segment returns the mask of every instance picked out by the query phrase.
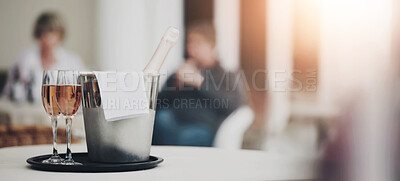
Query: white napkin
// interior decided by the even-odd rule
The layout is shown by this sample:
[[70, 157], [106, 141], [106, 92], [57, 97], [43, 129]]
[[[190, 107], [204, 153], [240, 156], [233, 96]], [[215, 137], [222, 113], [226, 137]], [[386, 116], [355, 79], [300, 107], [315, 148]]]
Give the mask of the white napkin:
[[139, 72], [124, 72], [94, 71], [95, 74], [98, 81], [101, 99], [105, 117], [106, 121], [113, 121], [141, 116], [149, 113], [149, 104], [144, 84], [143, 73]]

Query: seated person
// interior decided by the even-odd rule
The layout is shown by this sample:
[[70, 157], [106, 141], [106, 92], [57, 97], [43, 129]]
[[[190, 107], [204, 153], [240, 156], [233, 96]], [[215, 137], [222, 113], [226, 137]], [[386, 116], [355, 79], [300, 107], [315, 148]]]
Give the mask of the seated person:
[[16, 100], [23, 101], [27, 100], [31, 102], [41, 102], [41, 95], [42, 73], [43, 70], [53, 69], [55, 70], [59, 69], [68, 70], [80, 70], [84, 69], [81, 59], [76, 55], [62, 48], [60, 45], [64, 39], [66, 32], [63, 21], [59, 15], [51, 12], [41, 14], [37, 19], [33, 31], [33, 36], [38, 45], [30, 48], [21, 53], [8, 75], [8, 79], [5, 87], [3, 91], [3, 96], [9, 97], [12, 100]]
[[188, 59], [180, 67], [176, 73], [169, 77], [166, 83], [159, 94], [155, 122], [153, 138], [153, 144], [158, 145], [176, 145], [199, 146], [212, 146], [217, 131], [222, 122], [236, 109], [240, 106], [245, 103], [245, 94], [239, 76], [233, 73], [224, 71], [218, 62], [215, 52], [215, 31], [213, 26], [208, 23], [199, 23], [193, 25], [188, 28], [187, 39], [187, 49]]

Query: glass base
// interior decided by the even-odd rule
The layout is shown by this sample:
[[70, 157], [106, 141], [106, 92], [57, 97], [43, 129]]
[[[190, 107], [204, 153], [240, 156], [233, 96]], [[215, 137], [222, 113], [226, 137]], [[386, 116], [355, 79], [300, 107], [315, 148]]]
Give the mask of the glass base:
[[51, 156], [51, 157], [47, 159], [42, 161], [42, 163], [51, 164], [61, 164], [64, 160], [60, 157], [58, 155], [55, 155]]
[[76, 162], [72, 159], [68, 159], [70, 160], [63, 160], [61, 164], [64, 165], [83, 165], [81, 163], [77, 162]]

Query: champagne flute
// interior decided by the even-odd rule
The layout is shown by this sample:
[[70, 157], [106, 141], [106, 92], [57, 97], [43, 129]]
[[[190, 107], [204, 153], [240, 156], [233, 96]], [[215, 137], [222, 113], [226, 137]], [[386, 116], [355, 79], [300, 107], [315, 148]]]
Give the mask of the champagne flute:
[[70, 148], [71, 146], [71, 132], [72, 120], [78, 110], [81, 103], [81, 86], [79, 82], [79, 72], [74, 70], [59, 70], [57, 80], [57, 89], [56, 93], [57, 103], [61, 113], [65, 116], [66, 123], [67, 139], [67, 149], [65, 159], [62, 163], [66, 165], [76, 165], [80, 163], [74, 161], [72, 157], [72, 153]]
[[49, 120], [50, 119], [52, 124], [53, 142], [53, 151], [52, 156], [48, 159], [41, 161], [44, 163], [57, 164], [61, 164], [62, 160], [58, 154], [57, 147], [57, 121], [59, 117], [60, 113], [60, 111], [57, 104], [56, 95], [56, 91], [57, 79], [58, 71], [56, 70], [45, 70], [44, 72], [43, 70], [42, 83], [42, 100], [45, 110], [49, 116]]

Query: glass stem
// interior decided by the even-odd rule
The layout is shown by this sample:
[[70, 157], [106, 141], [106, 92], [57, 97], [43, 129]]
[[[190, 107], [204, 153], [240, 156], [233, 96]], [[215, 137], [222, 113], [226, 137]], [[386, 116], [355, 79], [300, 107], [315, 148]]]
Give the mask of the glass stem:
[[58, 156], [57, 145], [57, 123], [58, 119], [57, 121], [57, 116], [51, 116], [52, 129], [53, 139], [53, 156]]
[[72, 153], [70, 148], [71, 146], [71, 131], [72, 121], [72, 117], [68, 116], [66, 118], [66, 125], [67, 141], [67, 148], [66, 155], [65, 157], [66, 161], [72, 161]]

